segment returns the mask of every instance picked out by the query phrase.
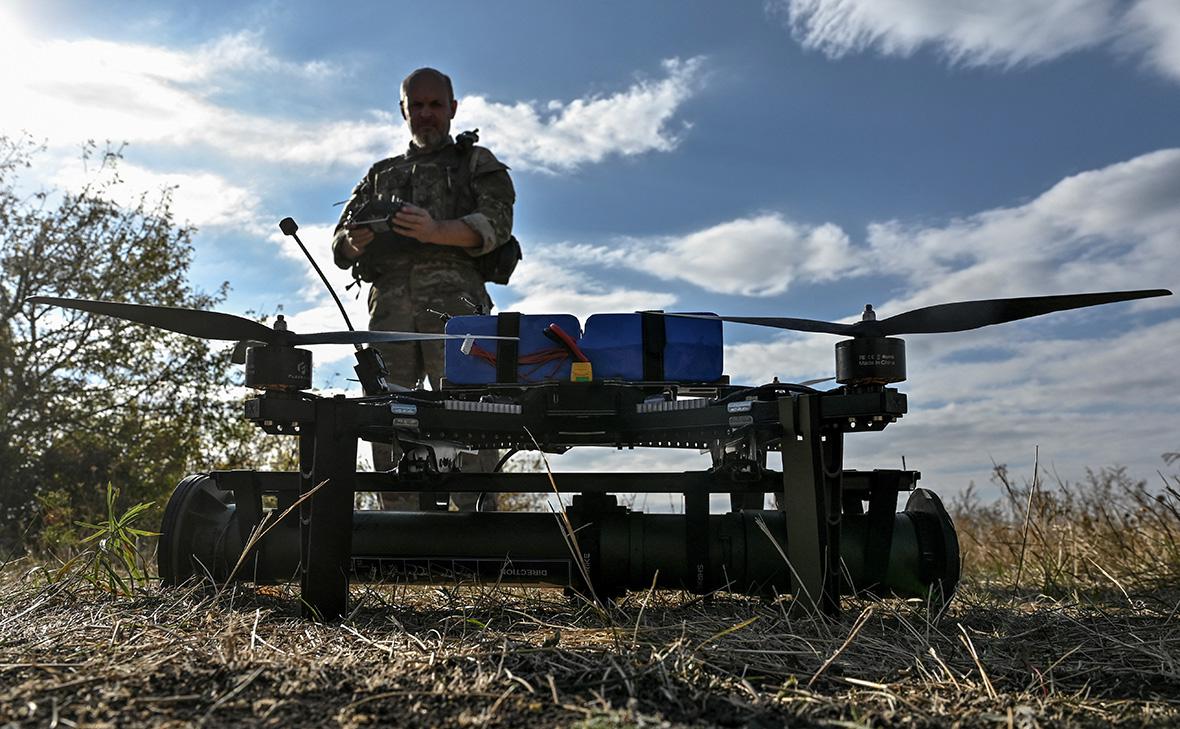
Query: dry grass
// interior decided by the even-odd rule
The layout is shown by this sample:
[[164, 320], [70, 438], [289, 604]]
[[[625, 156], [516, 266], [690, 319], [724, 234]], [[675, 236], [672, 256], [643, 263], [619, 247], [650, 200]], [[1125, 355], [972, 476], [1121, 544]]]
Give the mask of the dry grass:
[[1131, 479], [1122, 468], [1090, 471], [1081, 483], [1067, 483], [1053, 475], [1017, 485], [1002, 466], [995, 467], [994, 480], [1001, 488], [1002, 499], [983, 506], [970, 490], [949, 504], [960, 534], [964, 563], [971, 575], [997, 588], [1030, 589], [1083, 601], [1082, 591], [1092, 595], [1095, 589], [1115, 590], [1126, 598], [1131, 590], [1143, 595], [1180, 586], [1180, 480], [1160, 475], [1153, 489], [1148, 483]]
[[962, 500], [957, 518], [968, 559], [964, 588], [948, 612], [933, 625], [920, 604], [852, 601], [839, 621], [791, 617], [787, 603], [728, 596], [701, 599], [677, 593], [634, 594], [605, 613], [555, 591], [489, 588], [355, 588], [355, 612], [340, 625], [301, 621], [291, 589], [167, 590], [152, 588], [132, 599], [110, 597], [77, 580], [45, 585], [42, 568], [25, 559], [0, 570], [0, 726], [258, 725], [541, 726], [1047, 726], [1172, 726], [1180, 723], [1180, 588], [1171, 536], [1180, 529], [1175, 492], [1141, 500], [1123, 475], [1108, 471], [1081, 485], [1038, 486], [1026, 524], [1028, 487], [1010, 486], [1010, 497], [995, 507]]

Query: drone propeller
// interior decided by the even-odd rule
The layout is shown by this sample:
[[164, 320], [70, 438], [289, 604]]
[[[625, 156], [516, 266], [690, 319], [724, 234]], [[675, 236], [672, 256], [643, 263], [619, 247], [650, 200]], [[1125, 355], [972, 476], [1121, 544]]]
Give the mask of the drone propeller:
[[874, 320], [871, 306], [866, 308], [864, 320], [850, 324], [786, 317], [754, 317], [677, 314], [672, 316], [719, 319], [724, 321], [798, 331], [829, 333], [852, 337], [882, 337], [906, 334], [958, 332], [1043, 315], [1053, 312], [1145, 298], [1172, 295], [1168, 289], [1145, 290], [982, 300], [950, 303], [919, 308], [878, 321]]
[[305, 345], [324, 344], [347, 344], [390, 343], [416, 341], [483, 339], [516, 340], [517, 337], [491, 335], [447, 334], [383, 331], [337, 331], [290, 335], [287, 341], [293, 344]]
[[281, 333], [260, 323], [234, 315], [216, 312], [177, 307], [153, 306], [80, 299], [40, 296], [26, 298], [26, 303], [45, 304], [101, 314], [174, 332], [206, 339], [238, 341], [243, 340], [254, 340], [270, 344], [279, 341]]
[[1128, 291], [995, 299], [950, 303], [919, 308], [878, 321], [871, 305], [866, 305], [861, 321], [849, 324], [797, 318], [720, 316], [704, 314], [670, 314], [670, 316], [711, 319], [798, 331], [828, 333], [849, 337], [836, 344], [836, 379], [839, 384], [880, 386], [906, 379], [904, 341], [894, 335], [957, 332], [1043, 315], [1053, 312], [1145, 298], [1172, 295], [1168, 289]]
[[983, 300], [936, 305], [917, 309], [890, 317], [879, 322], [879, 332], [873, 332], [872, 322], [862, 322], [858, 325], [867, 329], [868, 336], [887, 336], [903, 334], [956, 332], [1033, 317], [1060, 311], [1161, 296], [1172, 295], [1168, 289], [1127, 291]]
[[341, 331], [300, 334], [270, 327], [239, 316], [217, 312], [177, 307], [171, 307], [40, 296], [26, 298], [27, 303], [45, 304], [101, 314], [174, 332], [206, 339], [294, 345], [386, 343], [476, 338], [483, 339], [516, 339], [502, 336], [378, 331]]

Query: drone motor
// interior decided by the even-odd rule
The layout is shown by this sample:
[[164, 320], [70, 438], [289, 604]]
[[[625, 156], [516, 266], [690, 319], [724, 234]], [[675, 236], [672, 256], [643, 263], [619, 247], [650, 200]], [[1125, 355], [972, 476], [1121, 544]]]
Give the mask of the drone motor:
[[245, 384], [249, 387], [260, 390], [297, 391], [310, 389], [312, 385], [312, 354], [310, 350], [292, 347], [274, 346], [257, 346], [246, 349]]
[[[245, 382], [248, 387], [261, 390], [294, 391], [310, 389], [311, 385], [312, 360], [311, 351], [281, 344], [263, 345], [247, 347], [245, 355]], [[284, 333], [288, 331], [285, 317], [279, 314], [274, 324], [274, 331]]]
[[904, 381], [906, 377], [905, 354], [905, 341], [894, 337], [865, 337], [842, 340], [835, 345], [836, 359], [836, 379], [838, 383], [846, 385], [883, 385]]

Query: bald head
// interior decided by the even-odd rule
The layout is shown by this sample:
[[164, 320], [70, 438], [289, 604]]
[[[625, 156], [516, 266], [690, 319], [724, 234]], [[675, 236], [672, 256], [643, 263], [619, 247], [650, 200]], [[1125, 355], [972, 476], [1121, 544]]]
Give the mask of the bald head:
[[440, 83], [445, 86], [449, 99], [454, 100], [453, 86], [450, 77], [434, 68], [424, 67], [416, 70], [407, 75], [401, 84], [400, 91], [400, 99], [403, 105], [407, 97], [409, 89], [416, 81], [428, 79], [435, 82]]

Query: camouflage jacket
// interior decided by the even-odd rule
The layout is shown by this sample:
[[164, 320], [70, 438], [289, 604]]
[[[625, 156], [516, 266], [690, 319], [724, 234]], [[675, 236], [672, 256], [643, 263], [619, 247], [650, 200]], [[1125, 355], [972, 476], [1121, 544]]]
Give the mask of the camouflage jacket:
[[489, 150], [478, 145], [466, 149], [449, 138], [442, 146], [434, 150], [422, 151], [412, 145], [407, 153], [375, 163], [354, 189], [335, 229], [332, 244], [335, 264], [342, 269], [355, 265], [340, 252], [346, 233], [344, 223], [371, 197], [388, 201], [392, 196], [426, 209], [435, 220], [461, 220], [481, 235], [483, 245], [468, 249], [424, 243], [400, 236], [395, 244], [380, 245], [372, 244], [356, 262], [358, 275], [366, 280], [375, 280], [382, 272], [394, 267], [409, 269], [420, 267], [438, 268], [475, 267], [474, 258], [490, 251], [506, 242], [511, 234], [515, 193], [506, 165], [497, 160]]

